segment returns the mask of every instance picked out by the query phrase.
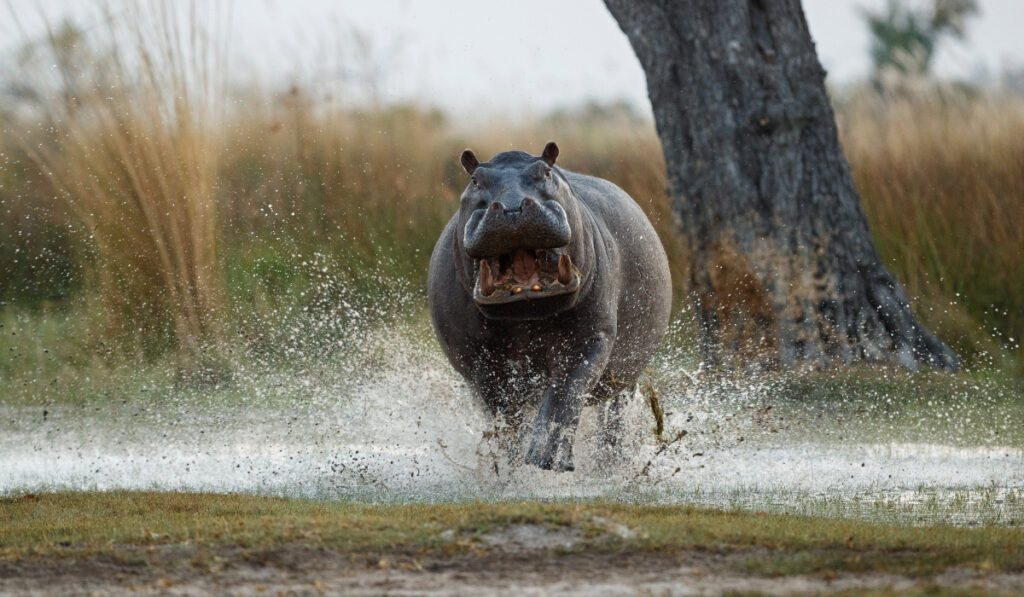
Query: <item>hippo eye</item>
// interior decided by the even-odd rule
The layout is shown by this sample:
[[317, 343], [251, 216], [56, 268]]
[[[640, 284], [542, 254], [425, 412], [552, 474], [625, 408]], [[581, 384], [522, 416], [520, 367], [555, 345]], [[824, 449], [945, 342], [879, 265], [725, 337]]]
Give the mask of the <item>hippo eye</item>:
[[472, 186], [477, 187], [478, 187], [478, 181], [476, 177], [474, 176], [472, 177], [471, 178], [471, 182]]
[[550, 180], [551, 180], [552, 176], [552, 172], [551, 169], [547, 169], [546, 171], [545, 169], [545, 179]]

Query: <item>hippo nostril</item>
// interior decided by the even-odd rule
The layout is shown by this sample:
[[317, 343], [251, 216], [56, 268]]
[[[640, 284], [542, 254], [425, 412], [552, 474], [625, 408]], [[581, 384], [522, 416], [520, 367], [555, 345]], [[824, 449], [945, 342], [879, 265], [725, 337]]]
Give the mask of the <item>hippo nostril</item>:
[[530, 198], [526, 198], [523, 202], [524, 207], [529, 207], [533, 205], [534, 204], [534, 200]]

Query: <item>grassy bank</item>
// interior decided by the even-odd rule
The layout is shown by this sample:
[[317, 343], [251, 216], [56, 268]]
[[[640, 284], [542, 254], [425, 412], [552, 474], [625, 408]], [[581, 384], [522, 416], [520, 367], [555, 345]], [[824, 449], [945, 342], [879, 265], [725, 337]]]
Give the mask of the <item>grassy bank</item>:
[[145, 559], [151, 548], [180, 547], [193, 552], [231, 548], [262, 552], [295, 544], [351, 555], [412, 559], [470, 554], [488, 548], [485, 536], [513, 525], [538, 525], [546, 528], [578, 531], [578, 546], [555, 550], [559, 552], [634, 554], [655, 553], [674, 554], [694, 550], [711, 550], [723, 555], [739, 555], [736, 566], [761, 574], [805, 574], [829, 572], [885, 572], [914, 576], [933, 574], [953, 566], [986, 571], [1024, 571], [1024, 529], [883, 526], [856, 522], [688, 508], [599, 504], [519, 503], [380, 506], [313, 502], [235, 495], [112, 492], [33, 495], [0, 499], [0, 560], [46, 557], [76, 557], [101, 554]]

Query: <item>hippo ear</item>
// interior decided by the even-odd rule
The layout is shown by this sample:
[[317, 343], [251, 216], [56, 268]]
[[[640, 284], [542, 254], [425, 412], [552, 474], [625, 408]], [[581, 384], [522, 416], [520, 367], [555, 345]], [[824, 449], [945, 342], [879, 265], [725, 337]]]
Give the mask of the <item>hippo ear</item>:
[[552, 141], [546, 144], [541, 157], [549, 166], [553, 166], [557, 157], [559, 154], [559, 150], [557, 144]]
[[468, 173], [472, 175], [478, 167], [479, 162], [474, 153], [470, 149], [466, 149], [461, 155], [461, 164]]

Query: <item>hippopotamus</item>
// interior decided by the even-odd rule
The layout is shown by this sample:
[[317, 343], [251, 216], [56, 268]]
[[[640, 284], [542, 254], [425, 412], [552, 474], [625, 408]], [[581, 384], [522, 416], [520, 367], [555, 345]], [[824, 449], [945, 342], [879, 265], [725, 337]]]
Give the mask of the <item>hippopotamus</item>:
[[554, 165], [560, 149], [550, 141], [539, 157], [520, 151], [504, 151], [481, 164], [471, 150], [463, 151], [460, 162], [470, 177], [457, 212], [447, 224], [433, 250], [428, 273], [428, 297], [433, 326], [444, 353], [490, 411], [518, 429], [522, 426], [525, 411], [538, 408], [531, 429], [523, 427], [527, 462], [546, 470], [574, 471], [573, 442], [582, 407], [629, 393], [666, 333], [671, 307], [671, 281], [666, 253], [648, 218], [628, 194], [607, 180], [576, 173]]

